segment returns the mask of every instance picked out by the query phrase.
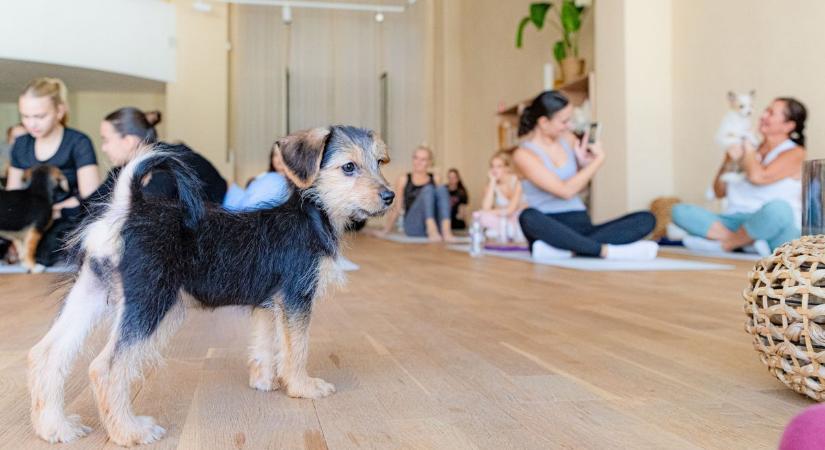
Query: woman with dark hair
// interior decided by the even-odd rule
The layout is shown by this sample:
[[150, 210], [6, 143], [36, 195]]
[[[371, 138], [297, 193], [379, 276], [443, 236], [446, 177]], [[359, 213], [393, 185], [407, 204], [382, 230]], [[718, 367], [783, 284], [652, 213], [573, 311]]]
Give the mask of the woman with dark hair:
[[469, 199], [466, 188], [463, 184], [460, 174], [456, 168], [450, 168], [447, 173], [447, 186], [450, 202], [451, 229], [456, 230], [462, 230], [466, 228], [467, 208]]
[[[226, 192], [226, 183], [215, 168], [204, 158], [183, 144], [173, 144], [159, 143], [155, 125], [161, 121], [161, 113], [156, 111], [146, 113], [134, 107], [125, 107], [108, 114], [102, 122], [100, 128], [102, 143], [101, 149], [107, 156], [114, 167], [109, 171], [103, 184], [83, 202], [86, 209], [94, 214], [99, 206], [108, 199], [121, 168], [135, 157], [142, 144], [157, 144], [167, 151], [177, 152], [181, 160], [192, 168], [202, 182], [204, 199], [220, 205]], [[152, 173], [152, 177], [143, 190], [146, 194], [168, 197], [176, 196], [175, 183], [171, 175], [160, 170]]]
[[566, 258], [574, 255], [618, 259], [654, 259], [658, 251], [658, 244], [641, 240], [653, 230], [656, 219], [648, 212], [637, 212], [600, 225], [593, 224], [584, 204], [578, 195], [585, 188], [604, 162], [605, 155], [600, 141], [589, 145], [587, 133], [579, 142], [571, 132], [570, 121], [573, 107], [564, 95], [556, 91], [546, 91], [538, 96], [523, 112], [520, 119], [519, 133], [524, 139], [513, 153], [513, 161], [523, 178], [522, 184], [528, 207], [518, 216], [522, 231], [530, 244], [534, 260]]
[[[682, 240], [687, 248], [708, 251], [729, 251], [753, 245], [753, 250], [762, 255], [768, 255], [781, 244], [799, 237], [801, 221], [801, 178], [803, 163], [806, 157], [804, 129], [807, 113], [805, 106], [794, 98], [783, 97], [773, 100], [760, 117], [759, 130], [764, 139], [755, 149], [748, 139], [729, 148], [714, 181], [714, 192], [717, 198], [726, 198], [726, 203], [723, 214], [716, 214], [698, 206], [687, 204], [676, 204], [672, 211], [673, 222], [689, 234]], [[722, 175], [732, 162], [738, 162], [744, 173], [743, 177], [723, 181]]]

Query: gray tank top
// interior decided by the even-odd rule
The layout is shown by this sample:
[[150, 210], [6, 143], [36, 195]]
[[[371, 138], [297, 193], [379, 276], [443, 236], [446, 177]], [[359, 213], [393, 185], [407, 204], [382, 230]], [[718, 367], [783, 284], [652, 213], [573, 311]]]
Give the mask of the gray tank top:
[[[538, 187], [525, 178], [522, 183], [524, 193], [528, 206], [547, 214], [587, 210], [584, 204], [578, 195], [568, 199], [560, 198]], [[567, 180], [574, 176], [578, 170], [575, 154], [565, 140], [559, 140], [560, 144], [565, 151], [567, 159], [563, 167], [556, 167], [546, 154], [541, 148], [529, 141], [522, 142], [520, 146], [531, 151], [539, 157], [546, 168], [557, 175], [563, 181]]]

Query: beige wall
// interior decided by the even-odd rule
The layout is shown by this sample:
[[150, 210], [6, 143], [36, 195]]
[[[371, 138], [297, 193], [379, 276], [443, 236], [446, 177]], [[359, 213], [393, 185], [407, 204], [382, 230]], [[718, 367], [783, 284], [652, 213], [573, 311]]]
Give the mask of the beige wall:
[[176, 7], [177, 34], [176, 43], [176, 82], [168, 83], [166, 92], [167, 136], [169, 140], [181, 140], [204, 156], [230, 181], [233, 177], [232, 165], [228, 160], [228, 82], [229, 72], [228, 63], [229, 40], [228, 29], [228, 5], [218, 2], [211, 2], [212, 10], [206, 14], [192, 9], [192, 2], [187, 0], [173, 0]]
[[825, 2], [818, 0], [798, 0], [754, 2], [750, 0], [693, 0], [673, 2], [673, 131], [675, 192], [686, 200], [700, 201], [720, 162], [720, 152], [712, 139], [727, 107], [726, 92], [731, 89], [739, 92], [757, 89], [756, 106], [758, 114], [775, 96], [793, 96], [805, 103], [810, 112], [807, 131], [809, 158], [825, 158], [825, 123], [822, 119], [825, 108], [825, 91], [822, 87], [825, 64], [819, 49], [825, 41], [825, 28], [821, 25], [825, 14]]

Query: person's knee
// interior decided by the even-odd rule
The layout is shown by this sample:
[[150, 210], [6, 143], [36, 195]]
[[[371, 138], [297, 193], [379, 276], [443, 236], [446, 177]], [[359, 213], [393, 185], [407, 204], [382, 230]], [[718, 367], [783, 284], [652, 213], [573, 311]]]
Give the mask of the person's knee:
[[635, 214], [635, 218], [637, 221], [640, 230], [645, 232], [647, 234], [653, 231], [655, 227], [656, 223], [656, 218], [651, 212], [647, 211], [643, 211]]
[[690, 214], [691, 209], [691, 205], [683, 203], [678, 203], [672, 207], [671, 214], [671, 219], [673, 223], [677, 224], [684, 223], [687, 218]]
[[432, 184], [428, 184], [422, 187], [419, 195], [433, 195], [435, 192], [435, 188]]
[[785, 228], [793, 224], [794, 216], [793, 209], [788, 203], [783, 200], [772, 200], [761, 207], [761, 213], [770, 218], [770, 220], [775, 221], [781, 228]]
[[535, 220], [542, 217], [542, 213], [537, 210], [533, 208], [527, 208], [520, 213], [518, 217], [518, 221], [522, 229], [527, 229], [531, 228], [531, 224], [535, 223]]

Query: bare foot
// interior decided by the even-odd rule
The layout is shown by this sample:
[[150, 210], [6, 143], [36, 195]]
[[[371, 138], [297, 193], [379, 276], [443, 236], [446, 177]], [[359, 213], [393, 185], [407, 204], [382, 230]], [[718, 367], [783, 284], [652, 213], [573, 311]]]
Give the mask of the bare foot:
[[430, 242], [437, 243], [442, 242], [442, 238], [441, 237], [438, 233], [433, 233], [435, 234], [428, 234], [428, 239]]
[[751, 244], [754, 242], [753, 238], [748, 235], [744, 228], [741, 228], [735, 232], [729, 234], [727, 238], [721, 240], [721, 244], [723, 249], [727, 251], [732, 251], [737, 249]]
[[453, 243], [457, 242], [457, 239], [452, 233], [448, 232], [446, 234], [445, 232], [443, 238], [445, 242], [449, 243]]

